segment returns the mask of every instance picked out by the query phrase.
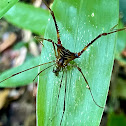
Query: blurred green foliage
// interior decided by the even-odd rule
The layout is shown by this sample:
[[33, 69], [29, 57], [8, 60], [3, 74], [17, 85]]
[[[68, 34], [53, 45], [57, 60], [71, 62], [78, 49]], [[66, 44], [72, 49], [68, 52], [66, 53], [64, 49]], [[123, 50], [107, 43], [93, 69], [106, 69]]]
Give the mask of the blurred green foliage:
[[45, 29], [48, 22], [49, 13], [48, 10], [45, 10], [41, 8], [37, 8], [31, 5], [30, 5], [23, 3], [19, 3], [19, 2], [13, 6], [4, 16], [5, 19], [16, 26], [21, 27], [19, 28], [27, 29], [33, 32], [34, 33], [41, 35], [44, 35]]
[[107, 126], [125, 126], [126, 124], [126, 117], [123, 113], [119, 114], [113, 113], [109, 113]]
[[17, 2], [19, 1], [17, 0], [1, 0], [0, 3], [0, 20], [6, 12]]

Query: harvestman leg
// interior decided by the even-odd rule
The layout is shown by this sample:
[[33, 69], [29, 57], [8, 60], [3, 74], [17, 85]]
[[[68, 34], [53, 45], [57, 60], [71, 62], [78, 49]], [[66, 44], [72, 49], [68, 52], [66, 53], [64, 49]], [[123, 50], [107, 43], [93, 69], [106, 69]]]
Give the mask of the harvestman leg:
[[78, 70], [82, 75], [84, 79], [88, 86], [88, 88], [91, 94], [91, 96], [94, 102], [98, 107], [103, 108], [105, 107], [102, 107], [95, 102], [97, 101], [95, 101], [90, 87], [88, 82], [81, 69], [82, 68], [77, 67], [79, 66], [73, 66], [76, 67]]
[[65, 91], [64, 98], [63, 111], [60, 123], [60, 126], [61, 126], [64, 115], [65, 111], [65, 107], [66, 103], [65, 102], [66, 96], [66, 92], [67, 80], [67, 72], [66, 70], [66, 74], [65, 85]]
[[10, 78], [15, 76], [19, 74], [32, 69], [40, 66], [54, 62], [56, 60], [53, 60], [53, 61], [41, 64], [38, 65], [27, 69], [14, 74], [5, 79], [1, 81], [0, 82], [1, 83], [9, 79]]
[[56, 108], [57, 106], [57, 105], [59, 98], [61, 88], [62, 84], [63, 77], [64, 73], [64, 70], [62, 76], [60, 83], [59, 89], [58, 96], [56, 104]]
[[111, 28], [110, 31], [113, 31], [118, 30], [114, 28], [117, 27], [118, 24], [117, 24]]
[[44, 2], [48, 9], [49, 9], [54, 21], [57, 34], [57, 44], [61, 44], [61, 42], [59, 32], [58, 26], [55, 18], [54, 13], [47, 4], [48, 3]]
[[35, 40], [36, 38], [43, 46], [43, 43], [41, 41], [45, 40], [52, 43], [53, 45], [54, 50], [55, 54], [55, 57], [57, 57], [56, 53], [55, 44], [57, 45], [53, 40], [49, 39], [42, 38], [37, 36], [35, 36]]
[[62, 84], [63, 77], [64, 75], [64, 70], [61, 78], [59, 89], [58, 96], [56, 103], [55, 112], [54, 110], [54, 115], [51, 120], [52, 121], [54, 119], [56, 111], [56, 108], [58, 103], [60, 92]]
[[34, 82], [37, 77], [38, 76], [44, 71], [54, 65], [56, 64], [53, 64], [49, 66], [44, 69], [37, 74], [33, 80]]
[[[50, 12], [53, 18], [56, 30], [57, 34], [57, 43], [58, 44], [62, 44], [61, 43], [59, 32], [58, 26], [55, 18], [54, 13], [50, 8], [45, 1], [43, 1], [45, 5], [46, 5]], [[39, 39], [45, 40], [52, 43], [53, 45], [53, 46], [55, 53], [55, 57], [56, 55], [56, 51], [54, 43], [55, 44], [56, 44], [56, 43], [55, 43], [50, 39], [40, 38]]]
[[[78, 56], [82, 55], [83, 52], [92, 44], [99, 38], [103, 36], [107, 36], [108, 35], [116, 32], [125, 30], [126, 28], [125, 26], [125, 28], [119, 29], [117, 29], [111, 32], [99, 34], [98, 36], [89, 43], [78, 53], [77, 54]], [[92, 98], [96, 105], [100, 107], [100, 108], [104, 108], [100, 106], [95, 102], [95, 101], [92, 94], [90, 87], [87, 80], [84, 75], [80, 68], [77, 66], [75, 66], [79, 71], [82, 75], [89, 88]]]
[[83, 48], [82, 51], [81, 50], [78, 54], [78, 56], [82, 55], [83, 52], [92, 44], [99, 38], [103, 36], [107, 36], [108, 35], [116, 32], [125, 30], [126, 28], [125, 26], [125, 28], [119, 29], [116, 30], [111, 32], [105, 33], [100, 34], [94, 39]]

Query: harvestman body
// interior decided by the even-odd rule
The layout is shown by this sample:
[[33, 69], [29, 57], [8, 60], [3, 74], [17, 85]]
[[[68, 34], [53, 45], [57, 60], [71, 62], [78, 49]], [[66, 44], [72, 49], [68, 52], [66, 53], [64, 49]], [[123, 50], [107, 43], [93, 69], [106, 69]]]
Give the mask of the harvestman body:
[[[57, 43], [54, 42], [50, 39], [41, 38], [37, 37], [36, 38], [41, 41], [45, 40], [52, 43], [54, 49], [56, 60], [46, 63], [41, 64], [28, 69], [22, 71], [14, 74], [7, 78], [1, 81], [0, 82], [1, 83], [6, 80], [12, 77], [21, 73], [37, 67], [40, 66], [50, 63], [55, 62], [56, 66], [56, 69], [53, 69], [53, 71], [57, 77], [58, 75], [58, 74], [61, 70], [65, 69], [65, 68], [69, 63], [71, 61], [75, 59], [80, 57], [87, 48], [92, 44], [99, 38], [103, 36], [104, 36], [120, 31], [125, 30], [126, 28], [118, 29], [115, 30], [111, 32], [105, 33], [100, 34], [88, 44], [79, 52], [77, 53], [71, 52], [63, 47], [61, 43], [59, 32], [58, 26], [55, 18], [54, 13], [48, 6], [49, 5], [46, 5], [48, 8], [49, 9], [54, 21], [57, 33]], [[82, 75], [84, 79], [88, 86], [88, 88], [91, 94], [93, 100], [96, 105], [101, 108], [105, 108], [97, 104], [93, 97], [93, 95], [91, 91], [90, 87], [87, 80], [86, 79], [82, 71], [78, 66], [74, 65], [72, 65], [72, 66], [77, 68], [78, 70]], [[66, 89], [66, 83], [65, 86], [65, 90], [64, 101], [62, 117], [60, 122], [60, 126], [61, 126], [65, 110], [65, 105]], [[54, 65], [55, 64], [51, 65], [44, 69], [38, 73], [34, 80], [35, 80], [37, 76], [47, 69]], [[61, 80], [60, 87], [61, 89], [61, 82], [62, 84], [63, 75]], [[59, 92], [60, 94], [60, 90], [59, 88]], [[58, 97], [59, 99], [59, 95], [58, 93]], [[57, 52], [56, 50], [57, 47]]]

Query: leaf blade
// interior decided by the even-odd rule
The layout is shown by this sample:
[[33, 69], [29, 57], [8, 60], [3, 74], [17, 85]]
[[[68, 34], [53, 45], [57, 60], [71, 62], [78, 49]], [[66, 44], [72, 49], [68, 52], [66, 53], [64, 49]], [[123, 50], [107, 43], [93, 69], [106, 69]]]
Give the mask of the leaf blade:
[[17, 0], [7, 0], [9, 1], [5, 0], [2, 0], [0, 3], [0, 20], [6, 12], [17, 2], [19, 1]]
[[[76, 52], [80, 51], [84, 46], [92, 40], [99, 34], [103, 32], [109, 32], [110, 29], [117, 24], [118, 20], [118, 16], [115, 14], [118, 14], [118, 1], [96, 1], [98, 2], [92, 0], [88, 1], [74, 1], [70, 0], [64, 1], [63, 0], [59, 1], [55, 0], [53, 7], [54, 13], [57, 20], [60, 32], [62, 42], [63, 46], [71, 51]], [[80, 59], [74, 61], [80, 66], [86, 77], [92, 90], [94, 98], [99, 105], [104, 106], [106, 100], [113, 65], [114, 57], [116, 34], [114, 34], [109, 36], [103, 37], [96, 42], [82, 55]], [[66, 109], [63, 119], [62, 125], [99, 125], [102, 116], [103, 110], [97, 107], [92, 100], [90, 92], [86, 88], [86, 84], [80, 73], [74, 68], [69, 68], [67, 76], [68, 80], [67, 86]], [[63, 113], [64, 89], [65, 82], [63, 79], [63, 84], [58, 102], [56, 109], [56, 115], [55, 112], [55, 108], [58, 94], [59, 84], [60, 84], [61, 74], [57, 77], [52, 73], [50, 68], [46, 73], [49, 73], [46, 75], [41, 75], [39, 80], [37, 100], [37, 121], [38, 125], [60, 125], [61, 118]], [[52, 53], [53, 50], [52, 45], [47, 42], [44, 43], [45, 48], [42, 53], [42, 61], [46, 62], [55, 58]], [[56, 34], [54, 24], [52, 18], [47, 27], [46, 34], [45, 38], [50, 38], [56, 42]], [[114, 5], [112, 10], [111, 5]], [[54, 117], [54, 118], [51, 122], [50, 120]], [[50, 54], [53, 57], [49, 57]], [[47, 50], [46, 45], [48, 48]]]
[[45, 29], [47, 23], [48, 17], [48, 13], [49, 15], [48, 11], [41, 8], [35, 8], [34, 6], [19, 2], [16, 5], [8, 11], [4, 17], [6, 20], [17, 26], [21, 28], [24, 28], [29, 30], [37, 34], [44, 35]]
[[[38, 72], [38, 68], [35, 68], [26, 72], [24, 72], [12, 77], [9, 79], [1, 83], [0, 82], [0, 87], [5, 87], [3, 88], [8, 87], [6, 88], [18, 87], [30, 84], [32, 81], [33, 83], [33, 80], [37, 74]], [[32, 67], [38, 65], [40, 57], [35, 57], [37, 58], [33, 58], [29, 60], [25, 63], [22, 65], [15, 68], [13, 68], [4, 72], [0, 75], [0, 81], [4, 80], [6, 78], [10, 77], [12, 75], [27, 69]]]

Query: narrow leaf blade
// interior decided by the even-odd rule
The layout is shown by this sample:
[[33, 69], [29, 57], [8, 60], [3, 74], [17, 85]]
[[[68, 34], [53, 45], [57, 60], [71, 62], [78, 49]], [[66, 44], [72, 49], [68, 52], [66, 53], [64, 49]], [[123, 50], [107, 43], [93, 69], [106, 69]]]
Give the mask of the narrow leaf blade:
[[[55, 0], [54, 2], [53, 9], [59, 28], [62, 42], [63, 46], [73, 52], [77, 52], [81, 51], [84, 46], [92, 40], [98, 35], [104, 32], [109, 32], [112, 27], [118, 24], [118, 1], [112, 0], [103, 1], [99, 0], [98, 1], [90, 0], [73, 0], [59, 0], [61, 1]], [[111, 34], [98, 40], [90, 47], [85, 52], [80, 58], [74, 61], [82, 70], [89, 83], [91, 89], [95, 100], [100, 106], [104, 106], [105, 104], [108, 92], [111, 75], [114, 58], [115, 47], [116, 41], [116, 34]], [[67, 68], [67, 90], [65, 102], [65, 113], [63, 118], [62, 125], [77, 125], [98, 126], [100, 123], [102, 115], [104, 109], [99, 108], [93, 101], [91, 95], [89, 91], [86, 87], [86, 84], [82, 76], [76, 68], [69, 67], [71, 68]], [[65, 80], [66, 72], [64, 75], [63, 82], [61, 90], [59, 97], [57, 106], [56, 106], [59, 89], [62, 73], [61, 71], [58, 77], [55, 76], [53, 72], [50, 72], [54, 69], [50, 68], [44, 72], [40, 75], [39, 80], [37, 99], [37, 122], [38, 126], [55, 125], [53, 126], [60, 125], [62, 116], [64, 103], [64, 96]], [[42, 51], [42, 62], [47, 62], [55, 59], [52, 44], [44, 41], [44, 47]], [[56, 42], [56, 32], [52, 18], [51, 16], [47, 27], [45, 37], [51, 39]], [[41, 70], [45, 68], [46, 67], [42, 67]]]

